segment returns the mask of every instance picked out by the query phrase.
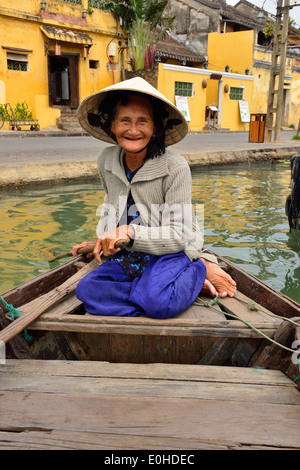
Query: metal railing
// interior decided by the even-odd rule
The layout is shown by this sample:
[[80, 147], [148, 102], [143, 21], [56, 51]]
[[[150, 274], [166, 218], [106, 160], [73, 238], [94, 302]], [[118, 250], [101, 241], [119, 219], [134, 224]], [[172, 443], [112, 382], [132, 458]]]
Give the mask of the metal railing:
[[65, 2], [67, 3], [78, 4], [82, 4], [82, 0], [60, 0]]
[[100, 9], [101, 7], [100, 8], [100, 4], [99, 0], [88, 0], [88, 7], [91, 8]]

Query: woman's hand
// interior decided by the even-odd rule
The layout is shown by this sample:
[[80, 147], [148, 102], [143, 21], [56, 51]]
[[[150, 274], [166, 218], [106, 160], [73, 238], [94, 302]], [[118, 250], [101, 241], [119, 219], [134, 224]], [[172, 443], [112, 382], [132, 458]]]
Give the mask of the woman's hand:
[[130, 226], [126, 225], [121, 226], [116, 228], [110, 231], [105, 233], [98, 237], [93, 253], [98, 263], [101, 263], [100, 252], [103, 252], [104, 256], [109, 256], [114, 253], [118, 252], [121, 249], [115, 246], [119, 240], [124, 240], [129, 239], [134, 237], [134, 230]]
[[236, 283], [229, 274], [225, 272], [222, 268], [215, 263], [209, 261], [203, 258], [200, 258], [206, 267], [206, 281], [208, 281], [203, 287], [202, 292], [207, 293], [211, 295], [216, 296], [214, 293], [217, 293], [217, 296], [224, 297], [228, 296], [233, 297], [236, 291]]
[[[80, 244], [75, 245], [72, 250], [72, 254], [74, 257], [78, 256], [79, 253], [78, 252], [80, 249], [88, 247], [94, 247], [96, 242], [95, 241], [91, 241], [89, 242], [83, 242]], [[92, 249], [91, 252], [86, 254], [86, 257], [89, 258], [93, 256]]]

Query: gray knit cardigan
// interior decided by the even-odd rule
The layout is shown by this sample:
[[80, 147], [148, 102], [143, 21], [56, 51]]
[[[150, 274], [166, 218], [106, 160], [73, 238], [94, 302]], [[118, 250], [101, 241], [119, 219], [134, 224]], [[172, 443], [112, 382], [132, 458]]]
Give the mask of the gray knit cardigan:
[[100, 179], [106, 193], [100, 212], [101, 216], [97, 228], [98, 236], [120, 224], [127, 224], [126, 212], [127, 208], [127, 198], [130, 190], [140, 217], [133, 226], [135, 232], [134, 241], [131, 250], [157, 255], [180, 252], [182, 249], [190, 259], [194, 260], [201, 257], [216, 262], [216, 258], [210, 254], [203, 251], [203, 237], [195, 216], [191, 201], [192, 180], [189, 165], [181, 155], [174, 153], [167, 149], [164, 155], [153, 159], [148, 159], [135, 175], [130, 183], [126, 177], [123, 164], [124, 151], [118, 146], [111, 146], [102, 150], [98, 158], [98, 168]]

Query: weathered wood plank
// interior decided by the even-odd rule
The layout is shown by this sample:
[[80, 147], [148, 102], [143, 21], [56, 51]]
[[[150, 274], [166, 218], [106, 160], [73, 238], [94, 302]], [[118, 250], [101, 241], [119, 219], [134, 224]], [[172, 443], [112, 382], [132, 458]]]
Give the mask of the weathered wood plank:
[[62, 319], [62, 316], [70, 315], [74, 315], [80, 310], [82, 315], [84, 313], [83, 306], [82, 302], [76, 298], [75, 293], [71, 293], [66, 299], [64, 299], [46, 311], [40, 318], [44, 318], [44, 315], [50, 318], [57, 319]]
[[[144, 436], [135, 436], [123, 434], [118, 435], [79, 431], [62, 431], [58, 430], [38, 431], [27, 430], [24, 432], [0, 432], [0, 450], [21, 450], [25, 448], [29, 450], [104, 450], [108, 451], [121, 450], [145, 450], [145, 440]], [[154, 450], [227, 450], [240, 449], [245, 447], [232, 442], [230, 439], [218, 442], [213, 440], [203, 439], [167, 438], [161, 437], [147, 436], [147, 450]]]
[[[98, 316], [97, 319], [92, 319], [88, 322], [82, 321], [79, 317], [70, 321], [47, 321], [43, 320], [37, 321], [30, 326], [30, 330], [55, 331], [60, 331], [73, 332], [121, 334], [126, 335], [150, 335], [173, 336], [191, 336], [214, 337], [228, 337], [261, 338], [261, 334], [245, 325], [239, 322], [234, 322], [234, 324], [229, 321], [221, 323], [205, 321], [206, 322], [195, 321], [198, 323], [180, 324], [168, 325], [164, 323], [156, 324], [133, 324], [126, 321], [122, 324], [108, 321], [98, 321]], [[271, 328], [269, 323], [258, 323], [253, 325], [271, 338], [275, 335], [277, 323]]]
[[[6, 345], [6, 355], [11, 359], [25, 359], [34, 358], [28, 344], [22, 335], [18, 335], [12, 339], [10, 343]], [[1, 304], [0, 309], [0, 331], [10, 325], [11, 321], [7, 319], [4, 309]]]
[[[183, 312], [179, 314], [176, 318], [177, 322], [178, 320], [182, 321], [184, 319], [196, 319], [201, 321], [208, 320], [214, 320], [219, 321], [226, 320], [224, 313], [221, 310], [219, 306], [215, 309], [213, 310], [206, 307], [199, 306], [193, 304], [187, 309]], [[202, 298], [206, 300], [206, 297]]]
[[[220, 300], [225, 307], [227, 311], [235, 314], [246, 320], [257, 323], [274, 322], [279, 323], [279, 321], [262, 312], [249, 310], [246, 304], [252, 300], [238, 291], [237, 298], [224, 298]], [[197, 320], [201, 322], [208, 320], [215, 320], [219, 322], [226, 320], [225, 316], [220, 307], [216, 304], [211, 308], [194, 304], [173, 319], [162, 321], [166, 324], [185, 325], [187, 320]], [[74, 312], [78, 311], [82, 304], [76, 297], [74, 293], [64, 301], [51, 308], [41, 316], [39, 322], [44, 321], [76, 321], [72, 315]], [[151, 324], [161, 324], [162, 320], [148, 319], [142, 316], [129, 319], [131, 324], [135, 325], [146, 324], [150, 320]], [[91, 322], [93, 315], [86, 314], [79, 316], [78, 320], [82, 320], [85, 322]], [[129, 320], [125, 318], [113, 317], [112, 322], [119, 323]], [[199, 297], [205, 301], [212, 300], [204, 295]], [[101, 318], [96, 316], [96, 321], [102, 323]], [[246, 303], [241, 303], [238, 299], [240, 299]]]
[[[54, 394], [70, 394], [75, 395], [79, 394], [96, 395], [114, 395], [148, 397], [166, 397], [166, 381], [162, 379], [148, 380], [140, 379], [100, 378], [81, 377], [79, 381], [77, 377], [70, 377], [44, 376], [42, 381], [40, 376], [12, 374], [6, 374], [1, 380], [0, 390], [4, 392], [12, 391]], [[178, 381], [174, 380], [167, 383], [167, 397], [172, 398], [196, 398], [208, 400], [244, 401], [249, 406], [254, 403], [296, 404], [300, 406], [300, 395], [295, 387], [289, 387], [282, 394], [282, 388], [277, 385], [240, 384], [237, 388], [236, 383], [212, 382]]]
[[226, 362], [231, 356], [237, 344], [238, 340], [236, 337], [228, 337], [226, 338], [218, 338], [208, 350], [200, 360], [197, 364], [202, 365], [206, 365], [225, 364]]
[[[217, 257], [219, 262], [224, 264], [228, 273], [237, 281], [239, 290], [245, 294], [250, 298], [260, 303], [264, 307], [277, 314], [290, 318], [299, 316], [300, 311], [300, 307], [299, 303], [272, 288], [254, 276], [240, 268], [233, 263], [219, 255]], [[209, 250], [205, 250], [211, 253], [216, 255], [216, 254]]]
[[[43, 314], [42, 319], [52, 319], [52, 321], [64, 321], [66, 315], [73, 315], [80, 311], [84, 319], [88, 321], [91, 315], [84, 315], [84, 311], [82, 302], [77, 299], [75, 293], [72, 293], [68, 298], [56, 305], [52, 307]], [[225, 317], [221, 310], [217, 305], [218, 313], [214, 310], [204, 307], [198, 306], [193, 304], [187, 309], [178, 315], [175, 320], [191, 319], [208, 320], [225, 320]], [[145, 317], [139, 317], [138, 322], [143, 321]], [[202, 299], [209, 300], [204, 295]], [[72, 320], [72, 316], [67, 319]]]
[[[269, 367], [283, 371], [289, 377], [295, 381], [300, 392], [300, 364], [298, 351], [296, 354], [297, 344], [296, 340], [299, 328], [292, 324], [292, 323], [285, 320], [279, 327], [274, 336], [276, 342], [289, 348], [296, 353], [291, 353], [291, 352], [282, 348], [275, 344], [271, 344], [267, 345], [255, 362], [255, 365]], [[300, 318], [298, 317], [292, 320], [300, 325]], [[292, 345], [296, 342], [296, 345]]]
[[260, 367], [256, 368], [243, 368], [199, 365], [177, 364], [146, 364], [116, 363], [89, 361], [58, 361], [54, 360], [50, 361], [40, 360], [8, 360], [5, 365], [0, 365], [0, 374], [9, 374], [16, 373], [20, 376], [24, 374], [38, 375], [40, 377], [54, 376], [83, 377], [114, 378], [174, 381], [175, 380], [207, 382], [238, 383], [250, 384], [295, 387], [292, 381], [279, 371], [265, 369]]
[[[73, 333], [93, 333], [106, 334], [137, 335], [184, 336], [190, 336], [236, 338], [261, 338], [260, 334], [240, 321], [234, 320], [227, 320], [217, 304], [213, 309], [202, 306], [194, 305], [174, 318], [165, 320], [158, 320], [141, 316], [132, 318], [124, 317], [99, 316], [87, 314], [83, 315], [75, 315], [69, 312], [83, 312], [81, 304], [74, 294], [67, 299], [66, 305], [62, 303], [50, 309], [31, 325], [31, 330], [62, 331]], [[267, 335], [272, 338], [281, 321], [276, 321], [265, 315], [259, 315], [251, 319], [253, 325]], [[228, 308], [236, 302], [240, 303], [236, 299], [224, 299]], [[202, 296], [203, 300], [210, 300], [206, 297]], [[242, 309], [248, 309], [242, 303]], [[235, 306], [230, 309], [236, 311]], [[251, 300], [245, 297], [243, 299]]]
[[241, 443], [245, 442], [254, 445], [271, 445], [300, 448], [299, 422], [300, 418], [300, 407], [295, 405], [256, 403], [249, 407], [245, 401], [208, 400], [189, 398], [168, 398], [166, 388], [166, 397], [117, 396], [76, 394], [12, 392], [0, 395], [1, 421], [0, 429], [4, 430], [7, 423], [16, 428], [45, 429], [52, 429], [74, 431], [88, 430], [92, 432], [100, 432], [108, 434], [125, 434], [133, 436], [144, 436], [146, 447], [148, 435], [159, 437], [203, 439], [208, 437], [209, 439], [224, 440], [230, 436], [231, 440]]
[[250, 298], [238, 291], [233, 298], [228, 297], [220, 299], [220, 300], [224, 306], [226, 311], [230, 313], [234, 314], [243, 319], [251, 323], [255, 323], [263, 321], [270, 322], [270, 323], [279, 322], [275, 318], [269, 315], [270, 311], [262, 307], [259, 303], [255, 302], [255, 306], [259, 310], [251, 310], [250, 308], [252, 301]]
[[[24, 432], [0, 432], [0, 450], [103, 450], [107, 451], [107, 456], [111, 456], [110, 452], [121, 450], [145, 450], [145, 439], [143, 436], [113, 435], [92, 432], [62, 431], [35, 431], [27, 430]], [[278, 450], [278, 447], [266, 446], [254, 446], [233, 442], [229, 439], [221, 441], [205, 439], [166, 438], [147, 436], [147, 448], [149, 451], [156, 450], [192, 450], [190, 451], [200, 450]], [[280, 448], [283, 450], [289, 450], [289, 448]]]
[[0, 331], [0, 338], [5, 344], [13, 338], [25, 328], [27, 328], [32, 322], [53, 305], [63, 298], [67, 297], [70, 292], [74, 291], [79, 281], [97, 266], [96, 260], [93, 260], [62, 284], [61, 285], [26, 304], [20, 307], [21, 316], [14, 321], [4, 329]]
[[[87, 314], [83, 315], [67, 315], [60, 317], [53, 317], [46, 314], [36, 321], [29, 327], [36, 330], [36, 326], [45, 323], [54, 323], [86, 324], [87, 328], [91, 325], [104, 325], [129, 326], [137, 328], [149, 326], [172, 327], [183, 327], [214, 326], [220, 328], [230, 327], [249, 329], [249, 327], [242, 322], [237, 320], [231, 320], [217, 321], [213, 319], [189, 318], [185, 318], [181, 319], [180, 316], [169, 319], [162, 319], [160, 320], [147, 317], [124, 317], [104, 316]], [[275, 322], [263, 321], [255, 322], [254, 325], [258, 327], [272, 329], [280, 325], [281, 321], [280, 320]]]
[[[138, 449], [165, 448], [195, 449], [258, 448], [289, 448], [300, 449], [299, 421], [300, 417], [300, 396], [292, 382], [279, 372], [261, 369], [240, 369], [221, 367], [151, 364], [147, 365], [45, 361], [9, 361], [0, 367], [1, 378], [0, 391], [0, 448], [50, 448], [85, 448], [89, 449], [106, 448]], [[104, 441], [96, 439], [104, 435]]]

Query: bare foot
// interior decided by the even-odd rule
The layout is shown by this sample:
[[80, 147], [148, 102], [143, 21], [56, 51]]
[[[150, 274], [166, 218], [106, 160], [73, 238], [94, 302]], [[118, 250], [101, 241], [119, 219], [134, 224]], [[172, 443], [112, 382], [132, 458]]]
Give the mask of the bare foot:
[[205, 294], [213, 297], [217, 297], [218, 295], [218, 293], [212, 284], [206, 279], [205, 279], [201, 292], [201, 294]]
[[236, 291], [236, 283], [231, 277], [228, 273], [227, 273], [217, 264], [201, 258], [206, 267], [206, 279], [214, 288], [218, 296], [223, 297], [230, 296], [228, 297], [233, 297]]

